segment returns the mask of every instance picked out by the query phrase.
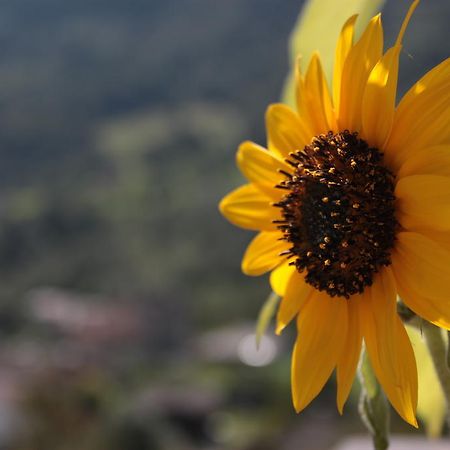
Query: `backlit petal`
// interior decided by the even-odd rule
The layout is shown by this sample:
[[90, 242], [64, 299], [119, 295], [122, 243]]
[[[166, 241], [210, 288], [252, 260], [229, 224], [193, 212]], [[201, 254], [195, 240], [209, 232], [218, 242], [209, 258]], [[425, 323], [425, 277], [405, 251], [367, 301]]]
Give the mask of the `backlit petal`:
[[307, 406], [319, 393], [330, 376], [342, 351], [347, 334], [348, 314], [347, 301], [343, 298], [338, 297], [332, 298], [315, 290], [299, 315], [297, 320], [298, 334], [293, 352], [291, 372], [292, 391], [294, 407], [298, 413]]
[[450, 117], [450, 59], [448, 59], [430, 71], [411, 88], [401, 101], [395, 113], [392, 131], [387, 144], [388, 151], [386, 157], [388, 162], [394, 169], [398, 169], [407, 159], [417, 151], [424, 148], [444, 144], [450, 144], [450, 129], [448, 125]]
[[365, 342], [374, 371], [392, 405], [403, 418], [412, 425], [417, 427], [417, 422], [415, 416], [417, 405], [417, 370], [413, 350], [404, 327], [396, 312], [396, 286], [394, 278], [389, 268], [385, 268], [375, 276], [374, 283], [364, 294], [364, 298], [359, 302]]
[[333, 77], [333, 102], [336, 111], [339, 111], [340, 94], [342, 73], [344, 64], [349, 52], [353, 45], [354, 27], [358, 15], [354, 15], [348, 19], [344, 25], [341, 31], [336, 48]]
[[295, 270], [295, 271], [290, 278], [287, 284], [285, 292], [280, 304], [277, 315], [277, 319], [276, 334], [280, 334], [281, 332], [301, 310], [304, 306], [314, 289], [312, 286], [306, 283], [303, 276]]
[[322, 69], [320, 59], [317, 53], [314, 53], [312, 57], [305, 76], [304, 84], [304, 88], [302, 93], [303, 109], [302, 113], [306, 115], [311, 126], [314, 135], [316, 135], [330, 131], [337, 131], [337, 127], [335, 115], [326, 79]]
[[279, 208], [272, 207], [272, 200], [253, 185], [247, 184], [236, 189], [223, 198], [219, 205], [221, 213], [232, 223], [243, 228], [256, 230], [277, 231], [277, 226], [272, 221], [281, 218]]
[[400, 168], [397, 174], [397, 178], [401, 178], [412, 175], [438, 175], [450, 177], [450, 145], [441, 145], [428, 148], [426, 148], [411, 155]]
[[241, 266], [243, 272], [247, 275], [258, 276], [272, 269], [282, 263], [283, 259], [280, 257], [280, 253], [289, 248], [290, 244], [285, 241], [280, 240], [281, 236], [280, 232], [269, 232], [263, 231], [256, 236], [249, 244], [244, 255]]
[[296, 62], [295, 71], [296, 100], [298, 113], [304, 123], [306, 128], [309, 132], [310, 137], [309, 142], [310, 142], [314, 135], [314, 123], [311, 123], [309, 113], [309, 97], [306, 88], [305, 82], [305, 78], [302, 73], [301, 66], [301, 57], [298, 57]]
[[278, 295], [282, 297], [285, 293], [288, 281], [296, 270], [295, 267], [289, 264], [289, 261], [285, 261], [285, 262], [271, 272], [270, 277], [270, 284], [273, 291]]
[[364, 93], [362, 105], [362, 115], [363, 137], [372, 146], [383, 149], [392, 127], [394, 115], [398, 75], [399, 57], [401, 46], [396, 46], [389, 49], [378, 62], [370, 73]]
[[278, 200], [282, 195], [281, 189], [274, 188], [278, 183], [285, 178], [278, 170], [292, 171], [290, 167], [286, 163], [264, 148], [250, 141], [244, 141], [239, 148], [236, 157], [238, 166], [245, 177], [256, 185], [260, 189], [274, 200]]
[[432, 175], [413, 175], [400, 179], [395, 188], [395, 194], [397, 201], [398, 218], [402, 226], [408, 230], [414, 230], [421, 227], [439, 230], [450, 230], [450, 178], [442, 176]]
[[344, 405], [348, 397], [352, 387], [361, 351], [362, 341], [362, 332], [357, 302], [361, 301], [361, 296], [355, 295], [348, 300], [348, 331], [344, 347], [337, 362], [337, 408], [342, 415]]
[[450, 269], [450, 253], [434, 241], [422, 234], [410, 232], [402, 232], [397, 234], [397, 241], [392, 256], [392, 269], [396, 280], [398, 292], [405, 304], [417, 314], [432, 323], [450, 330], [450, 298], [449, 291]]
[[369, 75], [375, 65], [380, 59], [382, 55], [383, 41], [383, 33], [380, 15], [377, 15], [371, 20], [359, 41], [351, 48], [345, 61], [342, 73], [340, 99], [338, 114], [338, 123], [341, 130], [348, 129], [352, 131], [361, 131], [361, 112], [363, 95]]
[[272, 151], [281, 159], [286, 158], [290, 153], [303, 148], [310, 143], [312, 136], [311, 132], [307, 128], [297, 113], [293, 111], [287, 106], [283, 104], [273, 104], [267, 109], [266, 116], [266, 124], [268, 143], [268, 148]]

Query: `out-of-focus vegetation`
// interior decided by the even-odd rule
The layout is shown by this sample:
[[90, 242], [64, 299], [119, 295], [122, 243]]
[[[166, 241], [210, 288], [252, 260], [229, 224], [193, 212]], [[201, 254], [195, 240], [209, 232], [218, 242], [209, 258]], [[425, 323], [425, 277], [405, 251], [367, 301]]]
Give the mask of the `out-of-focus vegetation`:
[[[245, 278], [239, 271], [239, 259], [250, 234], [233, 228], [219, 216], [216, 205], [222, 195], [241, 182], [232, 157], [238, 143], [246, 137], [264, 143], [263, 116], [266, 104], [277, 101], [288, 69], [287, 40], [302, 2], [263, 0], [150, 0], [5, 0], [0, 3], [0, 281], [0, 448], [27, 450], [143, 450], [308, 448], [327, 449], [346, 428], [354, 429], [351, 413], [337, 424], [332, 389], [324, 393], [325, 411], [318, 402], [298, 420], [291, 408], [289, 389], [289, 349], [292, 336], [270, 342], [277, 350], [274, 364], [262, 369], [244, 365], [245, 359], [237, 350], [252, 331], [254, 318], [269, 289], [263, 281]], [[445, 42], [449, 4], [438, 0], [418, 10], [416, 31], [405, 38], [405, 82], [410, 82], [447, 55], [434, 43]], [[405, 9], [399, 2], [388, 2], [387, 35], [392, 41]], [[327, 430], [316, 436], [318, 426]]]

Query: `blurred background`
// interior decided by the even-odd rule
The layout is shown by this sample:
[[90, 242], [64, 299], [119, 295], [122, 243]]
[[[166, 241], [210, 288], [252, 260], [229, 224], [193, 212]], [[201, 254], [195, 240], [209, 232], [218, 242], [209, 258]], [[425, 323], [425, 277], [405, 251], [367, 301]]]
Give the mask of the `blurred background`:
[[[291, 407], [289, 369], [294, 330], [277, 339], [270, 329], [256, 353], [253, 334], [256, 316], [269, 291], [267, 280], [243, 277], [239, 259], [252, 234], [230, 226], [217, 212], [218, 199], [243, 181], [234, 165], [235, 148], [245, 138], [265, 144], [264, 113], [267, 104], [278, 101], [288, 69], [287, 41], [303, 2], [298, 0], [2, 0], [0, 7], [0, 450], [213, 450], [330, 449], [344, 434], [365, 432], [356, 413], [356, 392], [342, 419], [335, 410], [335, 387], [332, 382], [307, 411], [297, 416]], [[422, 1], [406, 34], [400, 77], [401, 94], [422, 74], [448, 56], [450, 2], [446, 0]], [[387, 43], [393, 42], [410, 1], [388, 1], [383, 11]], [[394, 416], [394, 430], [413, 433]]]

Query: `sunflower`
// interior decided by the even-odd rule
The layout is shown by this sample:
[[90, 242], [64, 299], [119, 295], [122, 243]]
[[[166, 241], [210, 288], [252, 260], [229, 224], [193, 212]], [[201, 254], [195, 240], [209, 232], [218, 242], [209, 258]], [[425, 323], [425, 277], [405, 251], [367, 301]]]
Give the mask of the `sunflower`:
[[337, 379], [337, 407], [341, 414], [353, 383], [363, 341], [375, 373], [393, 407], [409, 423], [416, 427], [417, 369], [411, 342], [397, 313], [397, 294], [419, 317], [450, 331], [450, 126], [450, 58], [433, 68], [411, 88], [396, 107], [396, 91], [401, 41], [417, 2], [410, 7], [394, 45], [384, 53], [381, 15], [373, 17], [358, 41], [354, 43], [355, 15], [344, 24], [337, 43], [331, 94], [317, 54], [313, 55], [305, 74], [296, 68], [296, 112], [282, 104], [270, 105], [266, 113], [267, 149], [249, 141], [242, 143], [237, 151], [237, 164], [249, 182], [230, 193], [219, 203], [222, 214], [235, 225], [259, 232], [249, 245], [243, 257], [242, 270], [247, 275], [258, 276], [270, 271], [271, 288], [282, 298], [277, 314], [277, 335], [296, 317], [297, 339], [293, 350], [291, 375], [293, 404], [297, 412], [305, 408], [319, 393], [335, 368]]

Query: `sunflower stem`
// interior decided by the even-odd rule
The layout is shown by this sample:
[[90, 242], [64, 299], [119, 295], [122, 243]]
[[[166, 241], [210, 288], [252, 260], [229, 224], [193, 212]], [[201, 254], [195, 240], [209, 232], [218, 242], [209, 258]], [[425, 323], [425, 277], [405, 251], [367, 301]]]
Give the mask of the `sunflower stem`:
[[362, 420], [372, 437], [374, 448], [376, 450], [386, 450], [389, 445], [389, 435], [390, 413], [388, 404], [385, 396], [375, 376], [366, 351], [363, 352], [358, 372], [361, 385], [361, 393], [359, 407], [359, 412]]
[[[450, 427], [450, 379], [449, 356], [449, 342], [447, 342], [440, 328], [428, 322], [424, 321], [422, 328], [426, 343], [429, 351], [439, 380], [446, 400], [447, 410], [447, 421]], [[446, 332], [445, 337], [449, 340], [449, 334]]]
[[447, 366], [450, 371], [450, 331], [447, 331]]

